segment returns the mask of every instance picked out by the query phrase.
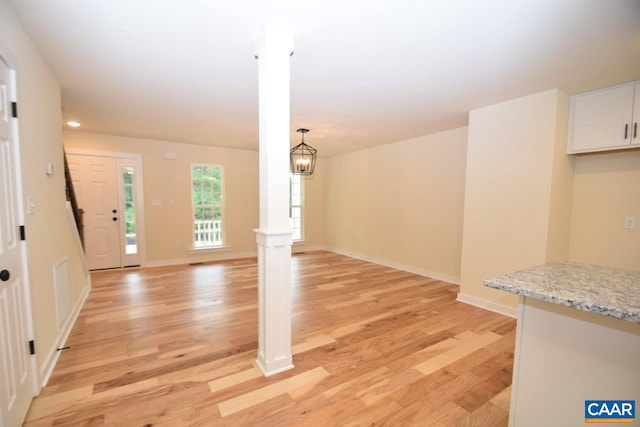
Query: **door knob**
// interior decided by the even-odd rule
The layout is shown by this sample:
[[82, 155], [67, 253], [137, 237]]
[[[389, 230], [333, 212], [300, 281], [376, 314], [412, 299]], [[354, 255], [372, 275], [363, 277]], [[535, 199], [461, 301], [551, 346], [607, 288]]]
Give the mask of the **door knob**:
[[112, 219], [113, 221], [117, 221], [117, 217], [113, 217]]
[[118, 210], [114, 209], [113, 208], [112, 213], [116, 214], [114, 213], [117, 213], [117, 211]]
[[0, 271], [0, 280], [3, 281], [8, 281], [10, 277], [10, 273], [8, 270], [4, 269], [5, 270]]

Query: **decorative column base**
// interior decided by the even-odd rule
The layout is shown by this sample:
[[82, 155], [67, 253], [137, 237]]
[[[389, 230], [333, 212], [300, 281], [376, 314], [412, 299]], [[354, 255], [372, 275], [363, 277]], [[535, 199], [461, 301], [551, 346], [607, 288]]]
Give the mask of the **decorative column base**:
[[256, 364], [262, 371], [265, 376], [270, 376], [293, 368], [291, 346], [291, 256], [292, 234], [291, 230], [275, 231], [257, 230], [256, 231], [258, 255], [258, 294], [259, 332], [258, 348]]

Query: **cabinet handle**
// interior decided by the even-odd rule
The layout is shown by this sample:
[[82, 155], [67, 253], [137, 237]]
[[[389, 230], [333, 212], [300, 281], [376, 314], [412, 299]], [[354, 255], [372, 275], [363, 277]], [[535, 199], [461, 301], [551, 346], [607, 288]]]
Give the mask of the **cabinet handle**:
[[628, 124], [625, 124], [624, 139], [626, 140], [628, 136]]
[[634, 140], [637, 136], [637, 127], [638, 123], [636, 121], [634, 124], [633, 135]]

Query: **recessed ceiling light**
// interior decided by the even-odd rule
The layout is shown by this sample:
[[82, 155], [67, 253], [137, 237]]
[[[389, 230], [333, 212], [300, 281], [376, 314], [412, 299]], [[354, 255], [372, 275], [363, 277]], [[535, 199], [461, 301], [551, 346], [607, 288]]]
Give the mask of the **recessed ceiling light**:
[[82, 125], [79, 122], [75, 121], [67, 121], [66, 124], [71, 127], [79, 127]]

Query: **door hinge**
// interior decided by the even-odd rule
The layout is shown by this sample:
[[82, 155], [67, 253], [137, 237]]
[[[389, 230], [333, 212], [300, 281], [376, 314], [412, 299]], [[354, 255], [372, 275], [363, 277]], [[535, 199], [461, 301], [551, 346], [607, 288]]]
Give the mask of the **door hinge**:
[[13, 118], [17, 118], [18, 117], [17, 102], [12, 102], [11, 105], [12, 112], [12, 116]]
[[29, 347], [30, 353], [31, 355], [35, 355], [35, 345], [34, 340], [30, 340], [29, 343]]
[[25, 241], [26, 239], [26, 234], [25, 227], [26, 226], [22, 225], [20, 226], [19, 227], [20, 239], [21, 241]]

